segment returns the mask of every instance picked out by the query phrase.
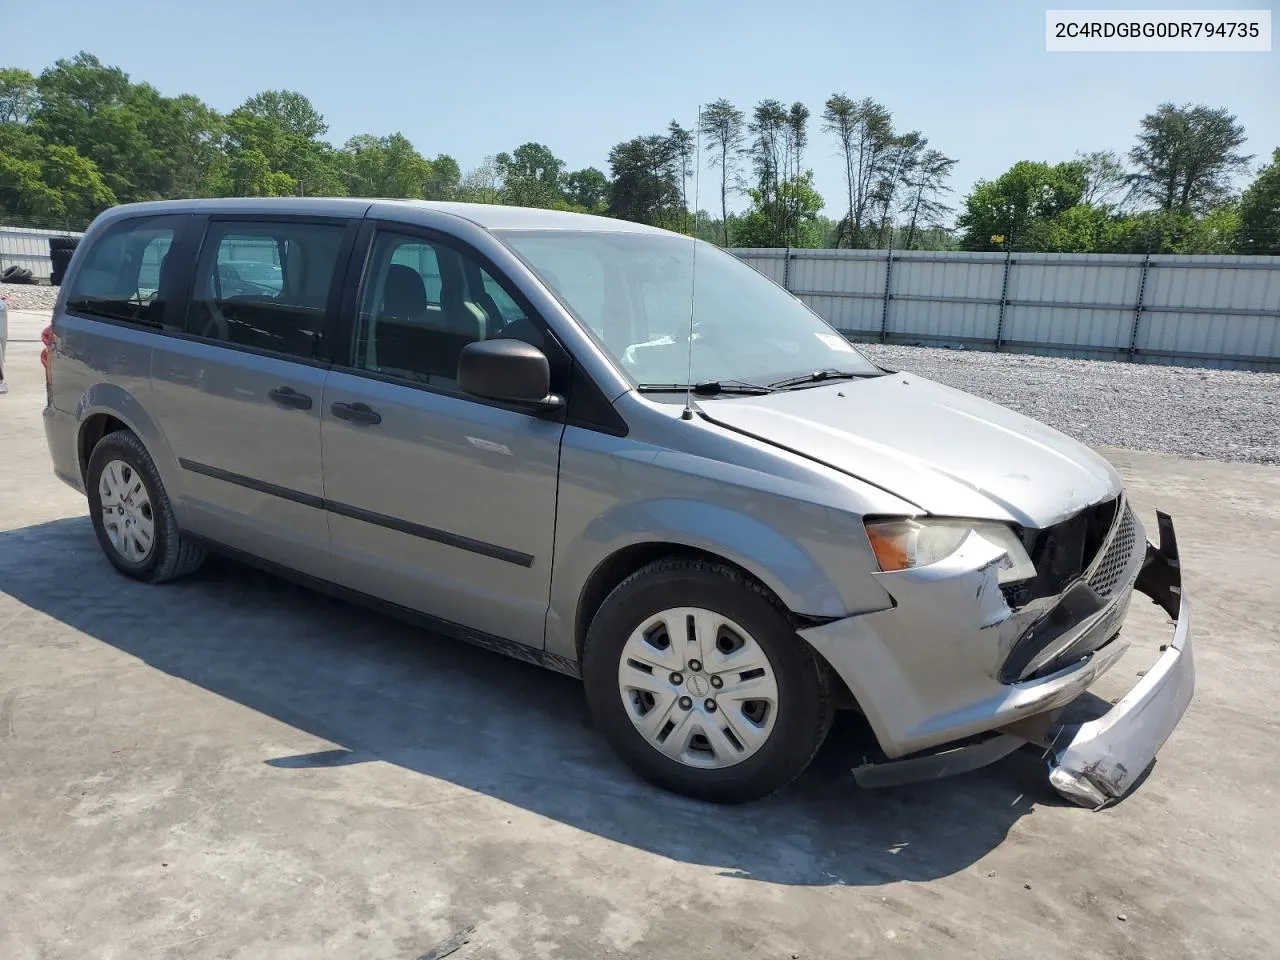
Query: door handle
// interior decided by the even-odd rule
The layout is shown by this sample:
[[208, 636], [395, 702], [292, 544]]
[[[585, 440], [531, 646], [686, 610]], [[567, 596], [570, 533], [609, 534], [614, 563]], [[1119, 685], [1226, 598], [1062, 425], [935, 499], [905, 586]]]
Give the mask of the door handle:
[[381, 415], [365, 404], [359, 402], [350, 404], [337, 402], [331, 405], [331, 410], [336, 418], [364, 424], [377, 424], [381, 422]]
[[286, 386], [271, 389], [268, 394], [273, 400], [283, 406], [306, 410], [312, 408], [312, 397], [296, 392], [293, 388]]

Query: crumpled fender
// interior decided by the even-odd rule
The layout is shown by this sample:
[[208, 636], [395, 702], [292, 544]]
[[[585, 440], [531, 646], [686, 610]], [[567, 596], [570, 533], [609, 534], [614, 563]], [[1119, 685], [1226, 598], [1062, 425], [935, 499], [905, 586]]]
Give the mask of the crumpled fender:
[[[874, 575], [894, 600], [894, 607], [802, 630], [799, 634], [822, 654], [853, 692], [887, 756], [896, 757], [1000, 725], [998, 716], [1020, 714], [1024, 702], [1034, 703], [1046, 693], [1043, 685], [1034, 692], [1000, 684], [996, 677], [1009, 650], [1040, 610], [1024, 608], [1015, 613], [1006, 603], [997, 578], [1005, 550], [972, 531], [957, 550], [939, 562], [916, 568]], [[1087, 679], [1063, 681], [1059, 696], [1077, 696]]]

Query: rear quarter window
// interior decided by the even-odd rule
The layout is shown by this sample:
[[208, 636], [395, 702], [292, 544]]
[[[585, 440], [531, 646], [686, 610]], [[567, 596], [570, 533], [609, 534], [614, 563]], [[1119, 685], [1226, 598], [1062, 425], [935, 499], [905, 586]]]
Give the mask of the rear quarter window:
[[161, 292], [164, 266], [180, 222], [180, 217], [163, 216], [125, 220], [109, 226], [85, 253], [85, 259], [72, 281], [67, 297], [67, 307], [76, 313], [156, 328], [161, 327], [165, 304]]

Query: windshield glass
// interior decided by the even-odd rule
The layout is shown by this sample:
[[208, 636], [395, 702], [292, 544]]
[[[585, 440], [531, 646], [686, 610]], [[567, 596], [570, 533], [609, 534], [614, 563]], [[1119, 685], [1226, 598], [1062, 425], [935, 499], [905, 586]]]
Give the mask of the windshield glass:
[[540, 231], [502, 231], [499, 236], [537, 273], [636, 384], [677, 384], [732, 380], [758, 385], [823, 370], [872, 375], [881, 372], [834, 329], [793, 296], [733, 256], [706, 242], [698, 242], [691, 380], [688, 351], [691, 299], [694, 295], [693, 240], [675, 235], [548, 230]]

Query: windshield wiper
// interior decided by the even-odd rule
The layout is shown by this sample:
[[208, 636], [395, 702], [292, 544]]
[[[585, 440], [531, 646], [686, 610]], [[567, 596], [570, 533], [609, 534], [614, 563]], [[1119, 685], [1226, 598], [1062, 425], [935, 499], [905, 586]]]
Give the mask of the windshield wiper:
[[862, 378], [880, 376], [880, 372], [860, 372], [844, 371], [829, 368], [815, 371], [802, 375], [773, 382], [767, 385], [772, 389], [782, 389], [821, 382], [826, 380]]
[[773, 387], [732, 379], [701, 381], [692, 385], [672, 383], [668, 384], [642, 383], [636, 388], [641, 392], [683, 392], [690, 389], [695, 396], [713, 396], [721, 394], [746, 395], [761, 395], [773, 392]]

